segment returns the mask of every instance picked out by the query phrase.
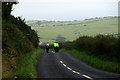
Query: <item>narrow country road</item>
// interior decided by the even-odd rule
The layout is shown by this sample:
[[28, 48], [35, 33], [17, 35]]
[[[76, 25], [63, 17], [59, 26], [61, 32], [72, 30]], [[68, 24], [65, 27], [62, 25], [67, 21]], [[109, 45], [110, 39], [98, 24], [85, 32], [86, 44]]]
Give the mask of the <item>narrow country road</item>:
[[[41, 78], [44, 79], [42, 78], [47, 78], [48, 80], [48, 78], [52, 80], [60, 80], [58, 79], [65, 80], [63, 79], [67, 80], [65, 79], [70, 80], [120, 80], [120, 74], [111, 73], [102, 71], [94, 68], [83, 62], [75, 58], [75, 57], [68, 53], [61, 53], [63, 52], [55, 53], [54, 51], [50, 51], [49, 53], [44, 52], [39, 61], [36, 68], [38, 73], [38, 78], [41, 80]], [[112, 67], [111, 65], [110, 67]]]

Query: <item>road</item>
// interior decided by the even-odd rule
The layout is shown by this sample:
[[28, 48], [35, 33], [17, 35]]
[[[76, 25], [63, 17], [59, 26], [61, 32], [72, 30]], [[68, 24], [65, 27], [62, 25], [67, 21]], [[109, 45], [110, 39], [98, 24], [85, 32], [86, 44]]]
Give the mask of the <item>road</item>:
[[[117, 74], [103, 71], [96, 69], [81, 61], [77, 59], [73, 56], [71, 54], [67, 53], [60, 52], [56, 53], [54, 51], [50, 51], [49, 53], [44, 52], [40, 59], [39, 60], [36, 68], [38, 73], [38, 78], [41, 80], [42, 77], [42, 79], [44, 78], [54, 80], [54, 79], [59, 80], [59, 79], [64, 80], [64, 79], [67, 80], [120, 80], [120, 74]], [[111, 65], [110, 67], [112, 67]]]

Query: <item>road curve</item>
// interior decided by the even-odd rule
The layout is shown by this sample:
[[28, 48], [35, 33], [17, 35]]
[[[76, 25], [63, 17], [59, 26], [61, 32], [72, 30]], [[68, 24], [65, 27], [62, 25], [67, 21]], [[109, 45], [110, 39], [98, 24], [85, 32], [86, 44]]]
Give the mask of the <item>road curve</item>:
[[77, 59], [73, 56], [71, 54], [67, 53], [60, 52], [56, 53], [53, 51], [49, 51], [49, 53], [44, 52], [40, 59], [39, 60], [36, 68], [38, 75], [38, 77], [40, 80], [46, 78], [44, 79], [49, 79], [53, 80], [54, 79], [58, 80], [59, 79], [64, 80], [62, 79], [75, 80], [120, 80], [120, 74], [117, 74], [103, 71], [96, 69], [81, 61]]

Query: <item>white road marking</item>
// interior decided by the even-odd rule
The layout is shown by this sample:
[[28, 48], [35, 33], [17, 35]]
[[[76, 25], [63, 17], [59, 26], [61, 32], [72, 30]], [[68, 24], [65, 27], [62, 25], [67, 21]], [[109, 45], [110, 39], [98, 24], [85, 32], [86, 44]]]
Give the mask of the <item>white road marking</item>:
[[75, 73], [77, 72], [73, 70], [72, 72]]
[[81, 75], [89, 79], [94, 79], [86, 75]]
[[76, 74], [81, 74], [78, 72], [76, 72]]
[[64, 64], [63, 65], [64, 67], [68, 67]]
[[67, 67], [67, 69], [72, 70], [71, 68]]
[[[68, 70], [72, 71], [72, 72], [80, 75], [82, 73], [76, 72], [78, 71], [73, 70], [65, 64], [62, 62], [64, 61], [60, 61], [60, 62], [65, 68], [66, 66]], [[89, 79], [93, 80], [94, 79], [88, 76], [83, 74], [82, 76]]]
[[73, 71], [73, 73], [80, 74], [79, 72], [75, 71]]
[[60, 63], [63, 63], [61, 60]]

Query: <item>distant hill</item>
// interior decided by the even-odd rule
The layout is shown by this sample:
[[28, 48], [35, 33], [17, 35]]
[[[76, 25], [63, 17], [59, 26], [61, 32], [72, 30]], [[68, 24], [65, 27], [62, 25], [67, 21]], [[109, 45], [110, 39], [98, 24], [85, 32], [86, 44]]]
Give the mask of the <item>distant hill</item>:
[[60, 26], [71, 25], [75, 25], [84, 24], [91, 23], [95, 22], [96, 23], [101, 20], [111, 19], [115, 19], [116, 18], [117, 20], [117, 17], [106, 17], [102, 18], [96, 18], [86, 19], [82, 21], [76, 21], [78, 20], [70, 21], [41, 21], [37, 20], [29, 21], [25, 22], [30, 26], [35, 27], [39, 27], [37, 26], [42, 27], [51, 27]]
[[60, 35], [65, 38], [66, 38], [66, 41], [70, 41], [74, 40], [80, 36], [95, 36], [99, 34], [106, 35], [117, 34], [118, 32], [118, 18], [116, 17], [106, 17], [102, 18], [87, 19], [82, 21], [36, 21], [38, 20], [34, 21], [27, 21], [26, 23], [32, 27], [32, 29], [36, 30], [38, 34], [41, 39], [42, 42], [44, 42], [48, 41], [52, 43], [55, 41], [57, 36]]
[[34, 21], [27, 21], [26, 23], [31, 26], [32, 26], [32, 29], [36, 30], [38, 34], [41, 39], [42, 42], [44, 42], [48, 41], [52, 43], [55, 41], [57, 36], [60, 35], [65, 38], [66, 38], [66, 41], [70, 41], [74, 40], [80, 36], [95, 36], [99, 34], [106, 35], [117, 34], [118, 32], [118, 18], [116, 17], [105, 17], [103, 18], [96, 18], [88, 19], [81, 21], [36, 21], [38, 20]]

